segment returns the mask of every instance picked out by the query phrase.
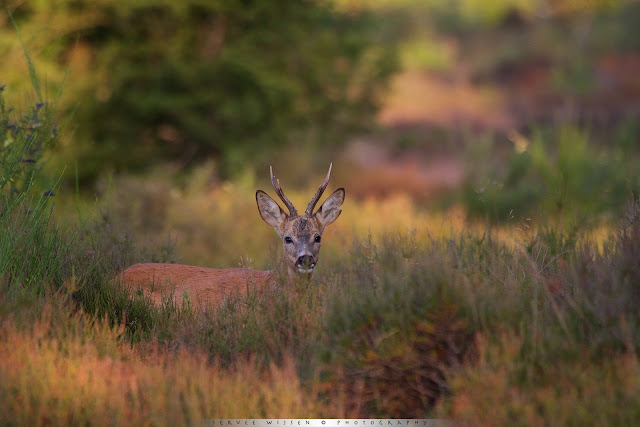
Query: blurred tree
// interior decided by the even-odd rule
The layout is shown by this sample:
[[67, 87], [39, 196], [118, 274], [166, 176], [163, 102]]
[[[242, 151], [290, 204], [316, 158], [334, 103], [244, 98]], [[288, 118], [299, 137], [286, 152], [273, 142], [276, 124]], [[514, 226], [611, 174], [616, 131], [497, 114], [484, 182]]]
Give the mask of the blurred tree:
[[[59, 148], [61, 158], [67, 163], [77, 159], [79, 179], [88, 183], [105, 169], [139, 169], [161, 159], [177, 160], [187, 164], [213, 156], [221, 161], [223, 173], [228, 174], [240, 165], [286, 141], [293, 132], [312, 128], [321, 131], [326, 139], [368, 125], [387, 81], [397, 66], [394, 52], [376, 17], [366, 12], [339, 13], [327, 2], [319, 0], [215, 0], [129, 0], [34, 0], [30, 2], [15, 2], [13, 14], [27, 44], [40, 59], [39, 67], [54, 84], [62, 80], [65, 67], [71, 62], [70, 78], [65, 85], [66, 111], [75, 111], [74, 122], [78, 124], [72, 144]], [[12, 27], [0, 26], [0, 53], [10, 51]], [[12, 67], [10, 61], [0, 68]]]

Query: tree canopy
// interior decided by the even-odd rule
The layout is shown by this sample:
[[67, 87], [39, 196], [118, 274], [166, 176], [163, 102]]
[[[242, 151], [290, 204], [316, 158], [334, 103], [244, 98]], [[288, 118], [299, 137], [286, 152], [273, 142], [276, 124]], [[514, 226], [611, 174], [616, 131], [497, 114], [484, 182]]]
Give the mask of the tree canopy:
[[[176, 160], [187, 165], [205, 158], [216, 157], [226, 173], [238, 165], [291, 140], [294, 133], [314, 129], [321, 139], [344, 134], [367, 125], [376, 109], [389, 77], [397, 67], [397, 61], [379, 20], [366, 12], [338, 12], [328, 2], [304, 0], [237, 1], [171, 0], [55, 0], [24, 3], [14, 8], [12, 14], [26, 45], [33, 50], [50, 86], [60, 85], [68, 68], [61, 111], [74, 114], [75, 132], [71, 143], [59, 148], [61, 159], [77, 160], [80, 180], [90, 181], [106, 168], [136, 170], [163, 159]], [[17, 59], [10, 54], [17, 44], [16, 32], [10, 24], [0, 28], [0, 49], [10, 61], [1, 67], [10, 69]], [[26, 76], [8, 72], [7, 77], [18, 80]]]

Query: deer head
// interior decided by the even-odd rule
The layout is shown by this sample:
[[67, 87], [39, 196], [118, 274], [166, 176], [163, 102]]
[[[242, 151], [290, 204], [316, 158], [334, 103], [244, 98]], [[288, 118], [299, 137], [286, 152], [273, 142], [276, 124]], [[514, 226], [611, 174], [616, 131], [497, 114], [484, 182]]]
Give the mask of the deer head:
[[344, 201], [345, 195], [345, 188], [339, 188], [328, 198], [314, 214], [314, 209], [328, 184], [332, 165], [331, 165], [324, 181], [307, 207], [304, 215], [299, 215], [296, 209], [284, 193], [270, 166], [271, 182], [276, 193], [288, 209], [288, 214], [269, 196], [259, 189], [255, 194], [259, 212], [264, 221], [275, 229], [283, 243], [283, 260], [287, 267], [288, 272], [293, 275], [302, 275], [307, 277], [313, 272], [319, 257], [322, 235], [326, 227], [337, 219], [341, 213], [340, 207]]

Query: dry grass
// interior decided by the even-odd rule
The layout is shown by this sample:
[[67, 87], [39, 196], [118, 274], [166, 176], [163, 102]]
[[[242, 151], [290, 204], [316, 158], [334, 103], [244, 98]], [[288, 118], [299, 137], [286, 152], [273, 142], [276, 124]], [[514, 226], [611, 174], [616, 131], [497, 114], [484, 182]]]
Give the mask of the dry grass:
[[[637, 421], [638, 362], [637, 357], [637, 293], [632, 285], [637, 277], [640, 205], [634, 204], [616, 239], [599, 251], [583, 239], [554, 230], [522, 230], [517, 238], [505, 231], [480, 233], [470, 226], [461, 233], [450, 219], [435, 221], [400, 197], [389, 205], [373, 200], [358, 203], [359, 215], [345, 209], [343, 226], [352, 227], [333, 236], [335, 249], [329, 250], [325, 265], [312, 282], [228, 300], [219, 310], [180, 313], [169, 308], [151, 312], [147, 334], [132, 340], [127, 332], [137, 320], [125, 307], [123, 327], [109, 326], [121, 319], [96, 320], [55, 297], [28, 306], [27, 315], [4, 300], [0, 339], [1, 421], [32, 424], [107, 423], [192, 423], [201, 418], [238, 417], [442, 417], [480, 424], [535, 424], [588, 422], [590, 406], [603, 410], [601, 420]], [[378, 219], [394, 224], [363, 240]], [[219, 208], [216, 215], [231, 224], [233, 209]], [[416, 219], [425, 219], [426, 227], [416, 233], [408, 230]], [[599, 389], [609, 394], [593, 405]], [[619, 400], [628, 406], [616, 414]], [[198, 196], [185, 193], [184, 198], [197, 201]]]
[[[105, 197], [97, 207], [84, 203], [83, 216], [101, 214], [108, 218], [113, 234], [130, 235], [132, 240], [151, 247], [164, 245], [171, 240], [181, 263], [217, 268], [227, 268], [252, 265], [259, 269], [272, 267], [281, 245], [274, 231], [260, 218], [255, 201], [255, 192], [259, 187], [272, 193], [270, 184], [256, 183], [254, 179], [211, 185], [214, 169], [209, 165], [202, 167], [184, 180], [190, 184], [181, 187], [172, 182], [170, 174], [166, 174], [166, 167], [153, 173], [148, 178], [122, 177], [116, 179]], [[341, 217], [325, 231], [321, 258], [335, 261], [348, 252], [354, 240], [366, 238], [369, 234], [377, 238], [387, 233], [414, 230], [426, 231], [433, 237], [442, 237], [469, 226], [465, 221], [463, 213], [456, 209], [441, 213], [431, 213], [417, 207], [409, 195], [401, 191], [387, 197], [355, 199], [348, 190]], [[315, 183], [307, 188], [297, 189], [292, 184], [286, 187], [287, 195], [295, 205], [305, 207], [317, 188]], [[64, 209], [77, 204], [69, 199], [58, 202], [57, 213], [60, 221], [75, 222], [75, 213]], [[333, 186], [327, 189], [328, 194], [343, 182], [332, 182]]]
[[[592, 406], [602, 410], [602, 421], [630, 423], [640, 418], [637, 408], [638, 295], [636, 288], [640, 255], [640, 203], [633, 204], [617, 235], [599, 228], [597, 244], [585, 233], [514, 220], [514, 227], [488, 229], [466, 222], [459, 213], [433, 214], [416, 207], [408, 196], [398, 195], [388, 199], [346, 200], [342, 216], [325, 234], [321, 266], [311, 283], [273, 289], [263, 294], [232, 298], [220, 307], [203, 313], [139, 307], [140, 318], [123, 302], [126, 328], [122, 330], [63, 309], [54, 322], [44, 317], [31, 328], [17, 327], [31, 322], [3, 321], [2, 352], [3, 366], [20, 366], [2, 371], [7, 420], [41, 423], [65, 423], [90, 417], [147, 423], [168, 416], [169, 422], [184, 423], [203, 417], [307, 417], [322, 416], [383, 417], [442, 417], [480, 424], [520, 424], [589, 423], [587, 410]], [[256, 266], [269, 265], [278, 249], [275, 234], [260, 219], [252, 196], [257, 185], [251, 181], [217, 185], [172, 186], [160, 178], [150, 182], [123, 177], [107, 200], [114, 227], [134, 225], [135, 241], [173, 229], [179, 230], [178, 249], [184, 261], [231, 267], [238, 254], [254, 258]], [[287, 191], [294, 203], [304, 204], [311, 191]], [[153, 213], [156, 231], [148, 230], [138, 217]], [[145, 322], [144, 333], [131, 338], [130, 331], [138, 320]], [[120, 300], [107, 295], [101, 313], [116, 312], [109, 302]], [[63, 324], [90, 326], [62, 328], [64, 335], [48, 332]], [[30, 412], [19, 412], [18, 403], [31, 400]], [[591, 404], [600, 389], [609, 395]], [[124, 339], [134, 342], [132, 350], [121, 344]], [[145, 201], [144, 196], [162, 198], [161, 202]], [[140, 197], [122, 197], [125, 189]], [[110, 375], [94, 374], [99, 368]], [[179, 241], [189, 235], [188, 245]], [[629, 403], [618, 409], [618, 401]]]
[[328, 412], [302, 391], [292, 360], [288, 358], [279, 366], [271, 365], [265, 370], [252, 361], [240, 361], [230, 368], [224, 370], [211, 363], [203, 352], [184, 351], [168, 352], [157, 345], [131, 346], [122, 342], [123, 327], [111, 327], [107, 321], [94, 319], [81, 313], [61, 315], [61, 306], [45, 300], [40, 319], [26, 327], [10, 317], [2, 319], [0, 334], [0, 422], [24, 425], [75, 425], [79, 424], [134, 425], [177, 425], [192, 424], [203, 418], [317, 417]]
[[[438, 417], [452, 417], [462, 424], [496, 426], [517, 424], [534, 426], [553, 425], [631, 425], [637, 422], [640, 412], [640, 362], [635, 352], [617, 354], [597, 364], [586, 359], [570, 364], [563, 363], [541, 366], [522, 366], [521, 357], [525, 344], [522, 338], [512, 334], [504, 334], [496, 341], [484, 335], [478, 336], [479, 358], [477, 362], [454, 373], [448, 379], [453, 391], [452, 398], [441, 401], [435, 412]], [[522, 370], [530, 371], [531, 381], [522, 382]]]

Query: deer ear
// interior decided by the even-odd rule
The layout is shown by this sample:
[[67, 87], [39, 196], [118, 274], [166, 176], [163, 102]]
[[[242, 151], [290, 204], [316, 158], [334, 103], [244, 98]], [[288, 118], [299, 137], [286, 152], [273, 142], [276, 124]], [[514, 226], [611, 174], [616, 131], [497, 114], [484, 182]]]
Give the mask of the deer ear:
[[275, 228], [277, 228], [287, 219], [287, 215], [277, 203], [269, 196], [264, 192], [259, 189], [256, 193], [256, 199], [259, 212], [264, 221]]
[[345, 197], [345, 192], [344, 188], [339, 188], [328, 198], [325, 201], [320, 208], [314, 215], [324, 228], [325, 227], [332, 223], [338, 218], [342, 211], [341, 211], [340, 207], [344, 201]]

